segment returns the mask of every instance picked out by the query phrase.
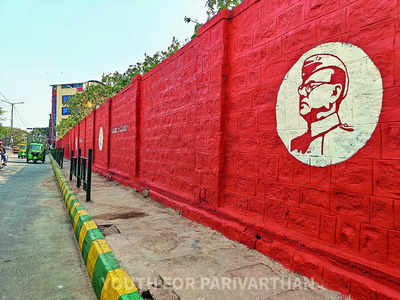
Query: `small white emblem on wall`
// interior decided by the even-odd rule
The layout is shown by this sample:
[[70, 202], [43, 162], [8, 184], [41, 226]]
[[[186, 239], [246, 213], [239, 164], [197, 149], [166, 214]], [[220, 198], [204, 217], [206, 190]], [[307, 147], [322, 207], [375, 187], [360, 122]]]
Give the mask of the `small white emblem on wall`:
[[98, 144], [99, 150], [102, 151], [103, 145], [103, 129], [101, 126], [99, 130]]
[[352, 156], [363, 147], [370, 138], [377, 124], [381, 110], [383, 93], [381, 76], [379, 70], [365, 52], [357, 46], [347, 43], [333, 42], [320, 45], [305, 53], [291, 68], [282, 82], [279, 90], [276, 107], [276, 118], [278, 134], [289, 153], [302, 162], [309, 165], [320, 167], [343, 162]]

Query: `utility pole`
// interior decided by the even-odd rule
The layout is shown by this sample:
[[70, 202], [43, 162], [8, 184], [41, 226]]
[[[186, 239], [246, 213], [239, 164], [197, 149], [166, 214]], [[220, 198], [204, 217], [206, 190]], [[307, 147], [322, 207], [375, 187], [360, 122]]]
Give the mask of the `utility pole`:
[[13, 123], [14, 115], [14, 106], [18, 104], [22, 104], [25, 102], [13, 102], [15, 103], [10, 102], [9, 104], [11, 105], [11, 142], [12, 146], [14, 144], [13, 135], [14, 131], [13, 133], [13, 125], [14, 121]]
[[13, 129], [14, 119], [13, 121], [14, 117], [14, 106], [18, 104], [24, 104], [24, 102], [10, 102], [5, 100], [1, 100], [0, 98], [0, 101], [4, 102], [10, 105], [11, 105], [11, 132], [10, 136], [11, 134], [10, 140], [11, 138], [11, 143], [13, 146]]
[[13, 131], [13, 123], [14, 109], [14, 105], [16, 104], [12, 103], [11, 104], [11, 134]]

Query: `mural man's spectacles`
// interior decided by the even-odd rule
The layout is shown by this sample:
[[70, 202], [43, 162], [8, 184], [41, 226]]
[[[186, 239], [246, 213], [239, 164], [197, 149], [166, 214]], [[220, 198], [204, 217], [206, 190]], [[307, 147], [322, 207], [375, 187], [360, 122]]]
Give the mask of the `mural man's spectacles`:
[[310, 82], [306, 84], [302, 84], [298, 87], [298, 91], [299, 95], [301, 95], [305, 97], [308, 97], [313, 90], [320, 86], [324, 84], [328, 84], [330, 82]]

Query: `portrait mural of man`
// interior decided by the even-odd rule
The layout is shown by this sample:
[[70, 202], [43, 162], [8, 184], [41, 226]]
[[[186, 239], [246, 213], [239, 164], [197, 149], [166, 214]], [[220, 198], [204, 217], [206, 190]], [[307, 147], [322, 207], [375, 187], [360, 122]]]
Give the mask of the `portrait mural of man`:
[[329, 138], [330, 132], [343, 130], [348, 131], [354, 130], [346, 124], [342, 124], [338, 112], [341, 102], [346, 98], [349, 84], [349, 78], [346, 67], [342, 61], [336, 56], [329, 54], [316, 54], [306, 59], [303, 64], [302, 71], [302, 84], [298, 87], [299, 101], [299, 113], [307, 123], [308, 129], [306, 133], [298, 137], [294, 138], [291, 142], [291, 151], [296, 151], [305, 154], [313, 143], [319, 154], [324, 155], [324, 144], [325, 138]]
[[277, 131], [288, 152], [297, 159], [306, 164], [321, 167], [345, 161], [360, 150], [370, 138], [376, 127], [381, 112], [383, 90], [382, 85], [382, 79], [379, 71], [373, 62], [364, 51], [355, 45], [339, 42], [332, 42], [317, 46], [302, 55], [285, 76], [279, 89], [276, 106], [276, 113]]

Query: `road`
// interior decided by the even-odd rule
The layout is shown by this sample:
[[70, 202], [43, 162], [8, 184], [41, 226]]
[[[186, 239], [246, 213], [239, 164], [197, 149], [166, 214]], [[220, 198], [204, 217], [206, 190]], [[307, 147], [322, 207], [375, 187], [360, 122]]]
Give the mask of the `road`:
[[6, 299], [29, 300], [37, 299], [46, 300], [96, 299], [73, 236], [71, 224], [65, 213], [63, 205], [49, 161], [44, 164], [27, 164], [21, 159], [11, 156], [9, 166], [0, 170], [0, 300]]

